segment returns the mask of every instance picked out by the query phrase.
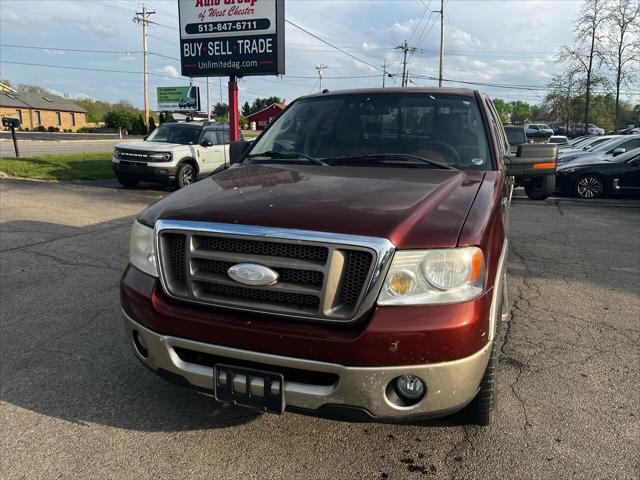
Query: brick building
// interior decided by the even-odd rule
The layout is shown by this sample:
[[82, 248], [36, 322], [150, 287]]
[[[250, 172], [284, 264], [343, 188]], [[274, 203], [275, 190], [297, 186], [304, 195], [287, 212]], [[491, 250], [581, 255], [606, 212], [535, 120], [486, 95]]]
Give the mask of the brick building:
[[246, 117], [249, 124], [255, 122], [257, 130], [262, 130], [275, 118], [286, 108], [286, 105], [281, 103], [274, 103], [268, 107], [252, 114]]
[[33, 130], [40, 126], [46, 129], [50, 127], [57, 128], [61, 131], [66, 130], [76, 131], [86, 125], [86, 110], [61, 97], [49, 94], [21, 93], [16, 91], [5, 85], [0, 84], [0, 117], [20, 118], [23, 128]]

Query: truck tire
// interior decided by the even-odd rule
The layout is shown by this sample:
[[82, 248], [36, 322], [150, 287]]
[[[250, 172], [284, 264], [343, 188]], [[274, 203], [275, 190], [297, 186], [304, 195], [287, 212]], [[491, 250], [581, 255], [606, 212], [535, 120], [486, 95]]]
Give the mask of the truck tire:
[[180, 189], [190, 185], [196, 180], [197, 175], [196, 170], [192, 164], [187, 162], [181, 164], [176, 173], [175, 186], [178, 189]]
[[547, 175], [540, 177], [534, 178], [525, 184], [525, 192], [530, 199], [537, 200], [543, 200], [551, 196], [555, 189], [556, 179], [555, 175]]
[[490, 425], [494, 416], [494, 408], [496, 401], [496, 371], [498, 360], [498, 349], [496, 343], [497, 334], [494, 339], [490, 356], [486, 369], [480, 384], [480, 389], [476, 396], [466, 408], [467, 420], [468, 424], [474, 424], [484, 426]]
[[122, 175], [117, 175], [117, 179], [120, 184], [125, 187], [129, 187], [130, 188], [135, 187], [138, 185], [139, 181], [130, 177], [120, 176]]

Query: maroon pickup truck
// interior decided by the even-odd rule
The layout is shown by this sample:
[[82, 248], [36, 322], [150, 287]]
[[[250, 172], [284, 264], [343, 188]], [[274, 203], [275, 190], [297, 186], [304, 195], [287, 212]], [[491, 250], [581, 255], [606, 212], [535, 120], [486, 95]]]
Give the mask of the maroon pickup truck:
[[418, 419], [443, 416], [466, 408], [469, 422], [489, 424], [495, 396], [496, 338], [501, 318], [507, 314], [505, 276], [507, 221], [514, 175], [545, 175], [554, 172], [557, 153], [555, 145], [522, 145], [513, 157], [498, 115], [488, 97], [472, 90], [415, 88], [356, 90], [313, 95], [296, 100], [253, 142], [238, 142], [231, 145], [229, 168], [170, 195], [144, 211], [133, 224], [129, 262], [121, 281], [121, 301], [126, 333], [137, 359], [170, 382], [214, 395], [216, 400], [278, 413], [286, 410], [322, 416], [375, 420]]

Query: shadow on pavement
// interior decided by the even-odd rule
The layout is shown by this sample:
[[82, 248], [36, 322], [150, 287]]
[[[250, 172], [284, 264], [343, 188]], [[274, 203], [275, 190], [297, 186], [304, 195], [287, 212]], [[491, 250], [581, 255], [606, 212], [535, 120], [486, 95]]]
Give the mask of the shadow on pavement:
[[1, 235], [26, 235], [31, 242], [0, 253], [0, 300], [2, 304], [2, 316], [0, 320], [0, 379], [0, 401], [49, 416], [76, 423], [93, 423], [140, 431], [174, 431], [224, 428], [252, 421], [261, 414], [250, 410], [222, 406], [208, 396], [173, 386], [158, 378], [137, 362], [123, 333], [118, 296], [119, 277], [127, 261], [127, 250], [130, 220], [126, 218], [80, 228], [40, 222], [19, 221], [3, 223]]

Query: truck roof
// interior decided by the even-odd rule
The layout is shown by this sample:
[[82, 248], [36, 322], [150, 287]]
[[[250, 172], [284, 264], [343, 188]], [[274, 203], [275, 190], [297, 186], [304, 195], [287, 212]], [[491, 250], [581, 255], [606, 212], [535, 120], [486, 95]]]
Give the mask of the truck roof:
[[408, 88], [394, 87], [392, 88], [369, 88], [342, 90], [330, 91], [326, 93], [317, 93], [300, 97], [301, 98], [309, 98], [344, 95], [381, 94], [403, 93], [406, 94], [447, 94], [473, 97], [476, 92], [475, 90], [463, 88], [437, 87], [414, 87]]

